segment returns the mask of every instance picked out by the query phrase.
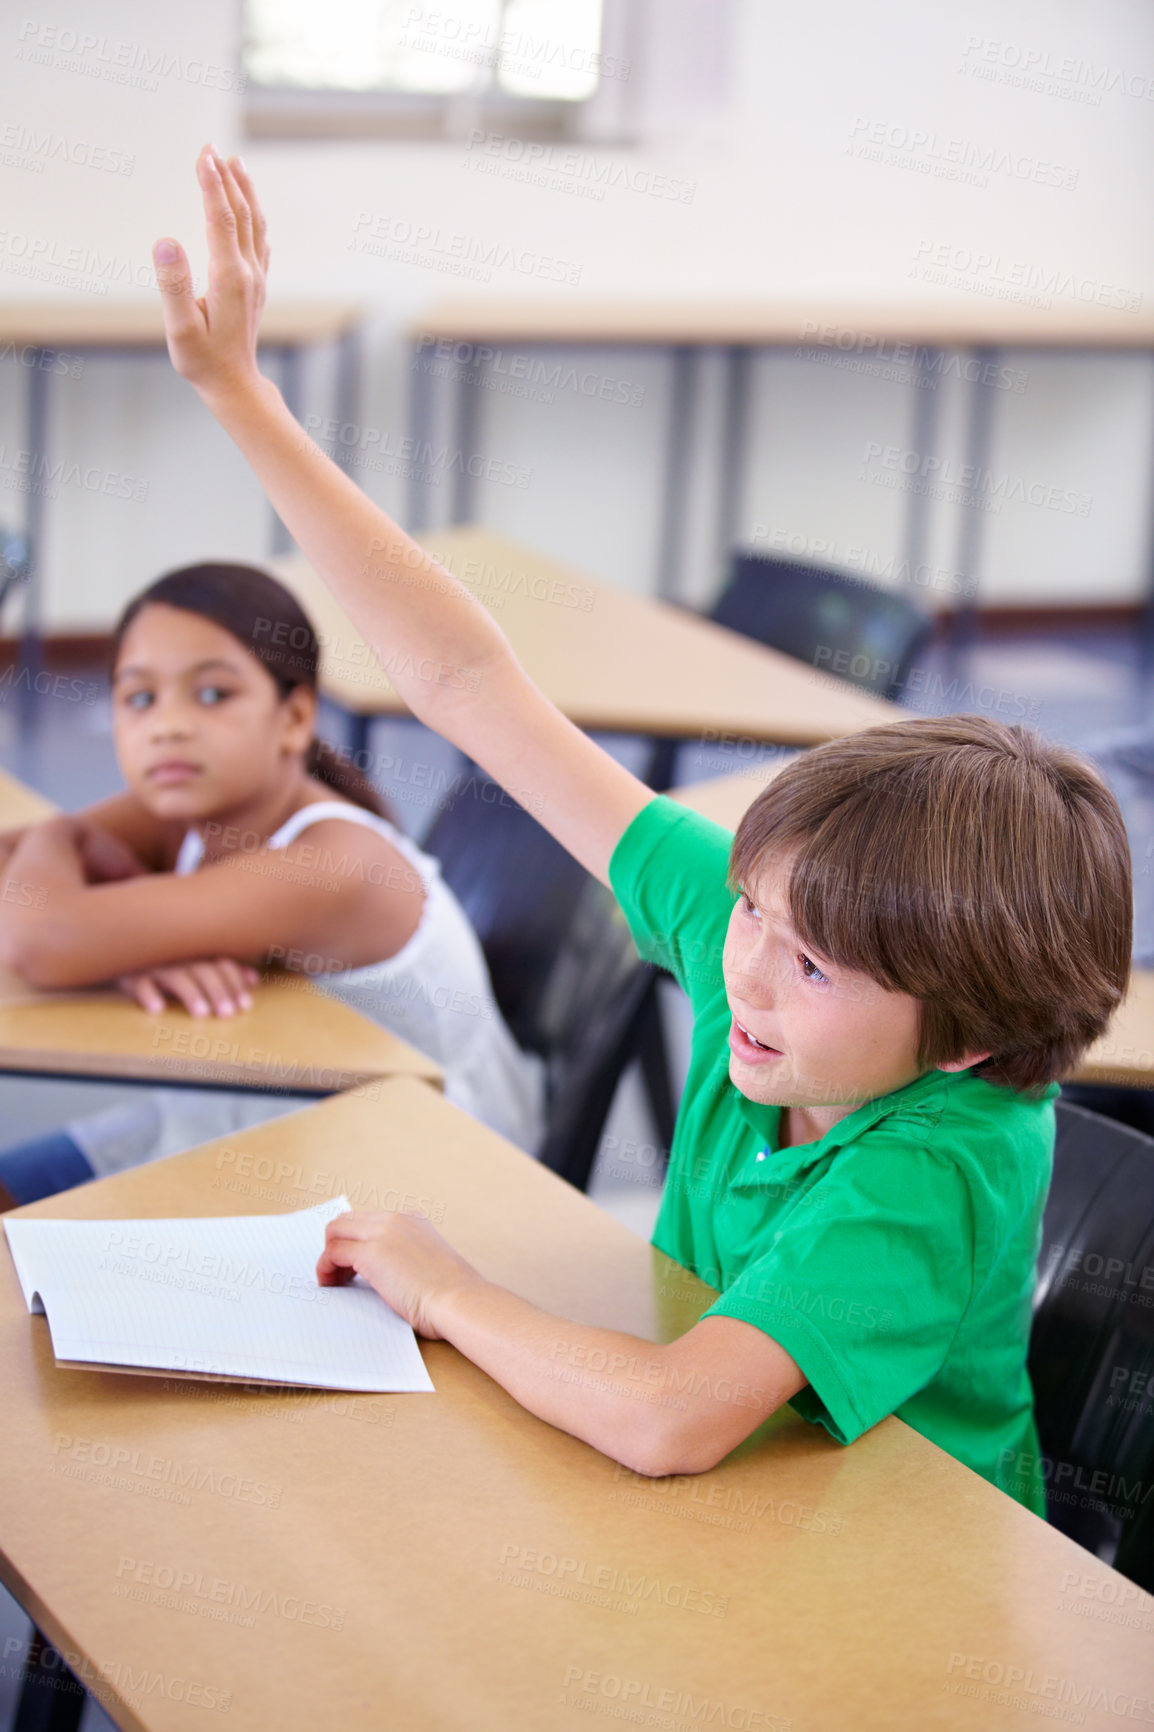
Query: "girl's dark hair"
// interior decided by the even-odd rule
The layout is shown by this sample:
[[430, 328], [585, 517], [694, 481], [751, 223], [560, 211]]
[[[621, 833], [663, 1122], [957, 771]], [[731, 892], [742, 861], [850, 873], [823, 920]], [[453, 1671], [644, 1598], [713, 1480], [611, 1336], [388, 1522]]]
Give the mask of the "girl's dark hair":
[[[317, 691], [320, 647], [311, 621], [292, 592], [262, 569], [242, 564], [208, 563], [181, 568], [161, 576], [127, 604], [115, 627], [112, 650], [114, 669], [127, 629], [147, 605], [163, 605], [204, 617], [230, 633], [271, 675], [283, 699], [298, 685]], [[306, 771], [349, 800], [382, 817], [391, 818], [390, 810], [367, 776], [327, 743], [313, 738], [305, 758]]]

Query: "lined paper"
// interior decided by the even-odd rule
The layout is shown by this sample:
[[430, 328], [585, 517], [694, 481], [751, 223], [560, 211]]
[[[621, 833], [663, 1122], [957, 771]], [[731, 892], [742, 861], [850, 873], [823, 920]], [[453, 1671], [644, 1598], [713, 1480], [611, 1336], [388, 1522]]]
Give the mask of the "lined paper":
[[83, 1365], [151, 1370], [371, 1393], [433, 1391], [413, 1330], [359, 1277], [346, 1287], [319, 1288], [314, 1271], [328, 1221], [351, 1207], [343, 1196], [308, 1209], [280, 1215], [140, 1220], [70, 1221], [3, 1218], [4, 1228], [28, 1310], [46, 1315], [57, 1361]]

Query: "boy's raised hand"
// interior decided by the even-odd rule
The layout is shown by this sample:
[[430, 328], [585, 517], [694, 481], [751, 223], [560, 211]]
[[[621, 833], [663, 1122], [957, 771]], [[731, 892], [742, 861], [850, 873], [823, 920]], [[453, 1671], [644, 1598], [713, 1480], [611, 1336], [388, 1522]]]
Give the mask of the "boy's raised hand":
[[177, 241], [165, 237], [154, 244], [153, 255], [161, 295], [168, 351], [176, 371], [205, 395], [251, 384], [259, 377], [256, 359], [257, 334], [265, 299], [269, 252], [266, 223], [251, 181], [238, 156], [226, 161], [206, 145], [197, 160], [196, 172], [203, 196], [209, 251], [208, 287], [206, 296], [196, 297], [187, 255]]

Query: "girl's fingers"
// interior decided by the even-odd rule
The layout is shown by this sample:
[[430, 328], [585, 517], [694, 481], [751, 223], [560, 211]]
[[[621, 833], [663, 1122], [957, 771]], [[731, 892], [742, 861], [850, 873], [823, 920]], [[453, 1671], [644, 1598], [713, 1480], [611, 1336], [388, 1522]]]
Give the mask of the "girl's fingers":
[[227, 160], [216, 155], [214, 160], [237, 224], [238, 243], [243, 257], [255, 268], [259, 268], [255, 251], [252, 215], [244, 192], [239, 185]]
[[152, 976], [147, 974], [122, 977], [119, 983], [122, 989], [139, 1004], [142, 1009], [152, 1014], [157, 1014], [164, 1010], [165, 1001], [163, 993]]
[[232, 958], [220, 958], [216, 963], [226, 987], [237, 1005], [242, 1009], [251, 1008], [252, 999], [248, 988], [247, 971]]
[[208, 1009], [216, 1016], [231, 1016], [236, 1009], [233, 994], [218, 964], [211, 962], [199, 962], [190, 965], [188, 971], [199, 988]]
[[181, 967], [170, 967], [154, 971], [154, 977], [160, 985], [188, 1011], [190, 1015], [203, 1017], [209, 1014], [209, 1006], [198, 983], [188, 969]]
[[251, 213], [255, 254], [262, 268], [267, 271], [270, 251], [267, 240], [267, 222], [256, 194], [255, 188], [247, 170], [237, 155], [228, 160], [235, 180], [244, 194]]

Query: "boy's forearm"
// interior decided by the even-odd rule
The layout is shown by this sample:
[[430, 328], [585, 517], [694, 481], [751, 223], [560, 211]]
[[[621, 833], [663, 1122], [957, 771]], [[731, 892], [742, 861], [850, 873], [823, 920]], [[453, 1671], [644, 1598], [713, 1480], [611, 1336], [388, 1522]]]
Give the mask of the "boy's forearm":
[[451, 576], [359, 489], [298, 425], [271, 381], [261, 377], [254, 383], [202, 396], [207, 406], [244, 455], [302, 552], [384, 660], [389, 677], [411, 709], [421, 719], [436, 719], [445, 733], [443, 715], [464, 692], [477, 692], [488, 670], [510, 654], [504, 635], [463, 584]]
[[624, 1465], [650, 1476], [679, 1470], [685, 1403], [669, 1393], [667, 1349], [626, 1333], [566, 1322], [489, 1282], [479, 1282], [450, 1291], [439, 1304], [435, 1318], [438, 1331], [530, 1411]]

